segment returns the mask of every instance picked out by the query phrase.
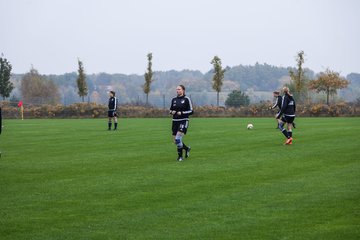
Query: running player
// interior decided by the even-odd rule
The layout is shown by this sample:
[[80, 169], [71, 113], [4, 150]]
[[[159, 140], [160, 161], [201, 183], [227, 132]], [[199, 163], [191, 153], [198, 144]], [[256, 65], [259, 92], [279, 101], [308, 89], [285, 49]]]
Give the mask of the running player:
[[[283, 134], [287, 138], [285, 142], [286, 145], [291, 145], [293, 140], [292, 135], [292, 131], [293, 123], [295, 118], [296, 106], [293, 96], [290, 94], [288, 86], [283, 88], [284, 95], [282, 99], [281, 109], [277, 115], [276, 113], [276, 119], [280, 120], [279, 121], [278, 127]], [[283, 128], [286, 122], [287, 128], [288, 129]]]
[[182, 162], [183, 158], [183, 150], [185, 150], [185, 158], [188, 158], [191, 149], [190, 146], [186, 146], [182, 139], [187, 132], [189, 124], [189, 116], [193, 113], [193, 109], [192, 104], [190, 98], [185, 95], [185, 88], [182, 84], [176, 87], [177, 97], [173, 98], [171, 102], [170, 113], [173, 117], [172, 118], [172, 130], [173, 140], [177, 147], [178, 156], [177, 160]]
[[108, 111], [108, 130], [111, 130], [112, 124], [112, 119], [114, 119], [114, 130], [117, 130], [117, 124], [118, 126], [117, 119], [117, 111], [116, 113], [117, 107], [117, 98], [115, 97], [115, 93], [114, 91], [110, 91], [109, 94]]

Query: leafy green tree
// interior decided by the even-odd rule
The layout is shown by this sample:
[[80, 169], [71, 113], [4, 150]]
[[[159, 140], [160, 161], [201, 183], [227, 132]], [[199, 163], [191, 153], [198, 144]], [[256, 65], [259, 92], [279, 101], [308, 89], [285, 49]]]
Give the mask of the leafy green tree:
[[10, 81], [12, 66], [6, 58], [3, 58], [3, 54], [0, 58], [0, 94], [3, 98], [4, 99], [10, 96], [10, 94], [14, 88], [12, 81], [11, 83]]
[[237, 108], [241, 106], [247, 106], [250, 104], [250, 100], [248, 96], [244, 93], [239, 90], [234, 90], [230, 93], [229, 93], [227, 98], [225, 102], [225, 106], [228, 107], [233, 107]]
[[147, 55], [148, 63], [147, 72], [145, 72], [144, 79], [145, 77], [145, 82], [143, 86], [143, 90], [146, 95], [146, 105], [148, 105], [148, 96], [151, 89], [150, 86], [153, 81], [152, 76], [153, 78], [152, 63], [152, 53], [148, 53]]
[[217, 93], [217, 106], [219, 106], [219, 94], [221, 91], [222, 83], [223, 85], [224, 74], [226, 70], [222, 68], [221, 61], [221, 60], [218, 56], [214, 56], [214, 57], [211, 62], [212, 65], [213, 63], [214, 70], [214, 74], [212, 80], [213, 82], [212, 87]]
[[88, 92], [88, 90], [86, 80], [86, 76], [84, 70], [83, 64], [78, 58], [78, 75], [77, 79], [78, 95], [82, 98], [82, 102], [84, 102], [84, 97], [87, 96]]
[[313, 80], [309, 82], [309, 88], [310, 90], [314, 90], [318, 93], [321, 92], [325, 92], [326, 94], [326, 102], [328, 106], [329, 104], [329, 96], [337, 94], [337, 90], [340, 89], [345, 88], [347, 87], [349, 83], [345, 78], [341, 77], [339, 73], [328, 69], [324, 72], [321, 72], [316, 80]]
[[295, 96], [299, 102], [304, 102], [306, 98], [307, 94], [307, 84], [308, 80], [305, 76], [305, 71], [303, 67], [304, 61], [305, 63], [304, 55], [304, 51], [300, 51], [297, 55], [296, 60], [297, 64], [297, 68], [294, 70], [290, 69], [289, 72], [290, 77], [293, 82], [293, 83], [292, 87], [295, 89], [290, 88], [291, 91], [292, 89]]
[[21, 84], [20, 89], [24, 101], [28, 103], [39, 104], [47, 103], [48, 104], [55, 104], [60, 102], [60, 96], [59, 92], [58, 87], [54, 82], [39, 74], [37, 70], [32, 67], [29, 72], [24, 75], [21, 80]]

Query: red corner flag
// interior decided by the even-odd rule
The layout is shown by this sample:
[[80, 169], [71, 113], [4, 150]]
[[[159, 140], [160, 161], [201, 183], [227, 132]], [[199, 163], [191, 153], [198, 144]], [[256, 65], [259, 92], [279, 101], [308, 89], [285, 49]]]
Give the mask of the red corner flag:
[[18, 103], [18, 107], [24, 106], [23, 105], [23, 101], [21, 101]]

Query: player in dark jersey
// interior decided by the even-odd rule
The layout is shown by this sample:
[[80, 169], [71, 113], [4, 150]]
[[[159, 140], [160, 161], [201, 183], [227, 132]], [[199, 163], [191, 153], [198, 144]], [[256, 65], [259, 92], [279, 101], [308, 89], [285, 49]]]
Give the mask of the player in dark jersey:
[[189, 124], [189, 116], [193, 113], [193, 109], [192, 104], [190, 98], [185, 95], [185, 88], [183, 85], [179, 85], [176, 89], [177, 93], [177, 97], [173, 98], [171, 102], [170, 113], [173, 117], [172, 118], [172, 133], [174, 142], [177, 146], [178, 156], [177, 160], [182, 162], [183, 158], [183, 150], [185, 150], [185, 158], [188, 158], [191, 149], [190, 146], [186, 146], [182, 139], [187, 132]]
[[[281, 109], [282, 97], [281, 95], [280, 97], [280, 92], [278, 91], [274, 91], [273, 94], [274, 98], [276, 98], [276, 100], [273, 106], [269, 107], [269, 110], [275, 109], [277, 106], [279, 109], [278, 114]], [[277, 124], [276, 129], [278, 128], [279, 121], [276, 119], [277, 120]]]
[[[290, 94], [288, 86], [283, 88], [284, 95], [282, 98], [282, 106], [278, 114], [276, 114], [276, 119], [278, 119], [279, 123], [278, 127], [283, 134], [287, 138], [285, 144], [287, 145], [291, 145], [293, 140], [292, 135], [292, 131], [293, 123], [295, 118], [296, 106], [293, 96]], [[287, 128], [288, 129], [283, 128], [286, 122]]]
[[276, 100], [273, 106], [268, 108], [270, 109], [269, 110], [273, 109], [277, 107], [278, 107], [280, 111], [281, 107], [282, 99], [282, 96], [280, 96], [280, 92], [278, 91], [274, 91], [273, 94], [274, 98], [276, 98]]
[[108, 130], [111, 130], [112, 123], [112, 119], [114, 119], [114, 130], [117, 130], [117, 124], [118, 126], [117, 117], [117, 111], [116, 113], [118, 102], [116, 101], [118, 101], [116, 97], [115, 98], [115, 93], [114, 91], [110, 91], [109, 95], [108, 110]]

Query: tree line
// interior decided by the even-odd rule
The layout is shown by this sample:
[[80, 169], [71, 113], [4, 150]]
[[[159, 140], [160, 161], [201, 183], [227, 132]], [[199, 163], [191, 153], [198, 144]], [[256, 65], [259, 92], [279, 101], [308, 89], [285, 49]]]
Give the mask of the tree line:
[[[205, 93], [216, 92], [216, 105], [219, 106], [219, 100], [222, 90], [227, 93], [225, 105], [236, 107], [249, 104], [249, 97], [245, 94], [249, 89], [255, 91], [272, 91], [280, 88], [285, 85], [289, 86], [298, 102], [311, 102], [311, 95], [315, 92], [324, 92], [326, 96], [326, 101], [329, 105], [329, 98], [336, 94], [338, 90], [348, 86], [349, 81], [336, 72], [328, 69], [316, 75], [313, 71], [304, 67], [304, 52], [300, 51], [296, 57], [296, 66], [286, 68], [257, 63], [253, 66], [245, 66], [223, 67], [220, 56], [215, 56], [210, 62], [212, 69], [204, 74], [199, 71], [188, 70], [178, 71], [171, 70], [166, 72], [158, 71], [153, 71], [152, 66], [153, 57], [152, 53], [147, 54], [148, 63], [146, 72], [143, 76], [137, 75], [111, 74], [102, 73], [86, 75], [82, 61], [78, 59], [77, 72], [60, 75], [41, 75], [33, 66], [27, 74], [12, 76], [18, 80], [16, 86], [10, 81], [11, 75], [11, 63], [1, 55], [0, 84], [0, 94], [4, 99], [9, 97], [13, 89], [17, 87], [17, 99], [22, 98], [25, 102], [38, 103], [69, 103], [76, 102], [78, 97], [83, 102], [90, 99], [96, 102], [106, 102], [108, 89], [113, 88], [117, 90], [122, 101], [128, 103], [143, 102], [139, 100], [142, 93], [146, 96], [145, 104], [149, 104], [149, 94], [151, 93], [160, 97], [167, 95], [173, 95], [174, 87], [179, 84], [184, 84], [199, 97], [198, 104], [206, 105]], [[353, 82], [360, 82], [359, 74], [353, 73], [349, 75]]]

